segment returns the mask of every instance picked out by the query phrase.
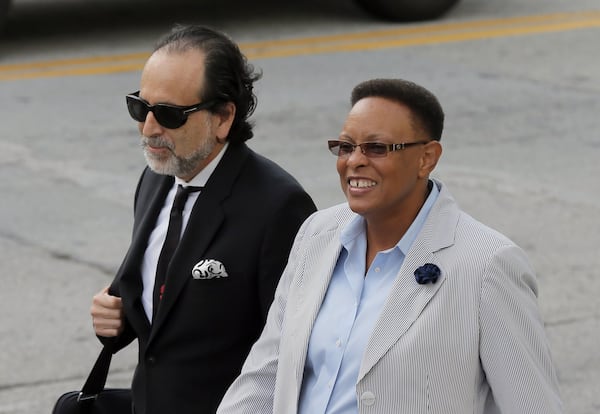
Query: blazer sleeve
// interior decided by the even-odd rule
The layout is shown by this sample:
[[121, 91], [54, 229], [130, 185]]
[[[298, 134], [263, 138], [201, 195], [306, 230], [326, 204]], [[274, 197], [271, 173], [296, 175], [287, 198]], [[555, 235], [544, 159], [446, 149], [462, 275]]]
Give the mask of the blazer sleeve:
[[539, 414], [562, 413], [563, 409], [558, 387], [558, 383], [547, 339], [537, 303], [537, 284], [534, 273], [523, 251], [515, 245], [508, 245], [500, 248], [492, 258], [484, 276], [481, 293], [480, 310], [480, 354], [481, 362], [494, 397], [495, 402], [503, 413], [518, 413]]

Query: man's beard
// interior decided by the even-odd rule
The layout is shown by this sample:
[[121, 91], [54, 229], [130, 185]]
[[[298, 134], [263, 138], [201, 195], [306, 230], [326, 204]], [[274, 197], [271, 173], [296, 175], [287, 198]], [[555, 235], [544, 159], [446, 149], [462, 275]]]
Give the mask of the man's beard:
[[[159, 174], [181, 177], [185, 177], [194, 173], [198, 168], [199, 163], [207, 158], [213, 151], [217, 145], [216, 139], [206, 139], [198, 149], [187, 156], [179, 156], [174, 153], [174, 145], [170, 142], [159, 137], [144, 137], [141, 144], [144, 150], [144, 155], [148, 165], [153, 171]], [[155, 147], [162, 147], [167, 148], [170, 153], [168, 157], [157, 156], [146, 150], [149, 144]]]

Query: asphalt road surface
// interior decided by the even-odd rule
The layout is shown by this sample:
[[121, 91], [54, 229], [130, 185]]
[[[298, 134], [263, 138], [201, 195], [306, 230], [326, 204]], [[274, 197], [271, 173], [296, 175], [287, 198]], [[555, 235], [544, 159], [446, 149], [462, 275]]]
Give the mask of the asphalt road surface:
[[[58, 2], [17, 0], [0, 44], [0, 414], [49, 413], [56, 398], [63, 392], [80, 387], [100, 348], [91, 328], [89, 308], [92, 295], [110, 281], [127, 248], [132, 221], [131, 208], [135, 183], [144, 164], [135, 123], [127, 116], [124, 95], [137, 89], [141, 67], [157, 37], [175, 22], [202, 22], [229, 32], [265, 76], [257, 85], [259, 105], [254, 117], [256, 135], [249, 144], [293, 172], [322, 208], [343, 201], [335, 169], [335, 158], [326, 151], [325, 140], [337, 135], [348, 110], [350, 89], [358, 82], [373, 77], [403, 77], [425, 85], [439, 97], [447, 116], [442, 160], [434, 175], [446, 183], [463, 208], [477, 218], [509, 236], [528, 252], [538, 272], [541, 306], [558, 371], [566, 412], [585, 414], [600, 413], [600, 273], [600, 131], [600, 8], [596, 0], [465, 0], [440, 20], [410, 24], [396, 24], [372, 20], [346, 0], [315, 0], [283, 5], [273, 0], [257, 4], [235, 0], [229, 2], [69, 0]], [[135, 363], [135, 348], [117, 354], [109, 380], [112, 386], [128, 386]]]

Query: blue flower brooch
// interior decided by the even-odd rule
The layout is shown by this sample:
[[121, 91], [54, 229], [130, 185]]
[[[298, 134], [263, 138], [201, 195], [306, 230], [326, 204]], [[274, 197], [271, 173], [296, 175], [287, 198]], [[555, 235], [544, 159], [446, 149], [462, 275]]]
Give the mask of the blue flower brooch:
[[437, 281], [441, 273], [440, 268], [436, 265], [431, 263], [427, 263], [422, 266], [416, 269], [414, 273], [417, 283], [422, 284], [420, 285], [431, 283], [435, 284]]

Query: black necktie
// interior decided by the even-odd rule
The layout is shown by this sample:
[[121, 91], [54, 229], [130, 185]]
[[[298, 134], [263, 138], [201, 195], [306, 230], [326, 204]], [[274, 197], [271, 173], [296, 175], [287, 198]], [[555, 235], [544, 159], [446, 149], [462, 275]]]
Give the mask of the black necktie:
[[156, 271], [153, 295], [153, 314], [155, 315], [164, 291], [167, 278], [167, 270], [172, 257], [178, 245], [181, 233], [183, 220], [182, 212], [189, 194], [192, 192], [200, 191], [203, 187], [194, 187], [190, 186], [186, 187], [179, 185], [171, 209], [167, 233], [165, 239], [158, 261]]

